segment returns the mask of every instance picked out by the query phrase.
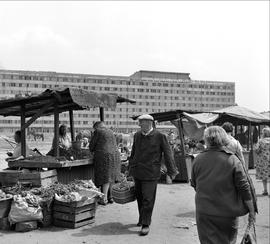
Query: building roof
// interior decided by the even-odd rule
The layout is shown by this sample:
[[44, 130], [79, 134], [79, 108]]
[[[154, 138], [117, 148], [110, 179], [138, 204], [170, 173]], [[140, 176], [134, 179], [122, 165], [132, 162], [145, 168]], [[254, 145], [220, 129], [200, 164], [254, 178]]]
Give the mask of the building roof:
[[164, 79], [168, 79], [179, 80], [177, 79], [186, 80], [190, 80], [190, 73], [176, 72], [171, 72], [155, 71], [145, 70], [141, 70], [136, 72], [132, 75], [130, 76], [133, 78], [151, 78]]
[[121, 97], [116, 94], [109, 94], [99, 93], [82, 89], [76, 88], [67, 88], [63, 90], [54, 90], [48, 89], [40, 94], [27, 97], [13, 98], [4, 100], [0, 100], [0, 115], [5, 116], [20, 116], [22, 112], [22, 106], [25, 106], [25, 117], [30, 117], [42, 111], [42, 116], [52, 115], [54, 112], [57, 103], [59, 113], [71, 110], [81, 110], [88, 109], [96, 107], [101, 107], [115, 109], [117, 103], [127, 102], [132, 103], [136, 101]]

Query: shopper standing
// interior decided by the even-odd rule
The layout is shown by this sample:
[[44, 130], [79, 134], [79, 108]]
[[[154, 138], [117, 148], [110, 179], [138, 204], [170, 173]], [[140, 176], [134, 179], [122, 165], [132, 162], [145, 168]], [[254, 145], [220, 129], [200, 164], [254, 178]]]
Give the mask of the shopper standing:
[[256, 178], [260, 180], [262, 180], [263, 186], [263, 191], [262, 195], [268, 195], [267, 186], [267, 182], [270, 178], [270, 128], [267, 127], [262, 129], [262, 137], [259, 141], [257, 146], [256, 147], [255, 152], [257, 153], [256, 170]]
[[112, 185], [117, 179], [120, 174], [120, 156], [113, 131], [105, 127], [105, 124], [101, 121], [97, 121], [99, 122], [94, 123], [93, 127], [95, 131], [91, 139], [89, 146], [90, 151], [94, 153], [94, 158], [93, 156], [94, 164], [95, 186], [100, 187], [103, 194], [104, 192], [104, 200], [99, 202], [100, 204], [105, 205], [109, 202], [109, 203], [113, 203], [113, 201], [110, 190]]

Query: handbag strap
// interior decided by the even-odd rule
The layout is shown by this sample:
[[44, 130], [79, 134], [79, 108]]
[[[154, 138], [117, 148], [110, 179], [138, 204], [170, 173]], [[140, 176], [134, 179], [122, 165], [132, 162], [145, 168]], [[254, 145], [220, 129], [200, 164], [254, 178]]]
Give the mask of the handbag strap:
[[249, 184], [251, 192], [254, 208], [255, 212], [258, 213], [257, 200], [255, 189], [254, 185], [253, 184], [252, 180], [249, 175], [247, 171], [246, 167], [243, 161], [242, 161], [240, 156], [236, 153], [234, 155], [239, 159], [241, 163], [243, 168]]

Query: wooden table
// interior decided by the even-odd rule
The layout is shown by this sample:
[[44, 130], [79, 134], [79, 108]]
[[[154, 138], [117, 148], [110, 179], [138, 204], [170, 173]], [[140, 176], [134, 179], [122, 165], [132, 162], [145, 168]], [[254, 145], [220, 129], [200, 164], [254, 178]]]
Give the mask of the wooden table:
[[20, 159], [22, 160], [10, 161], [8, 162], [8, 166], [11, 168], [26, 168], [30, 169], [37, 168], [41, 168], [56, 169], [57, 172], [58, 182], [63, 183], [69, 183], [74, 180], [76, 179], [83, 180], [87, 180], [92, 179], [94, 182], [94, 171], [93, 160], [91, 159], [84, 159], [69, 161], [63, 161], [45, 162], [41, 162], [36, 160], [24, 159]]

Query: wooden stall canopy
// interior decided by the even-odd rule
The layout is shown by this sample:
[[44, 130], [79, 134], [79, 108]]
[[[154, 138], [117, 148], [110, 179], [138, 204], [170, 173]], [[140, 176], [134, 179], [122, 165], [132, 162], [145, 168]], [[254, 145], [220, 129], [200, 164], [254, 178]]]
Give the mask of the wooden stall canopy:
[[270, 120], [267, 116], [244, 107], [236, 106], [231, 106], [229, 107], [224, 108], [217, 110], [211, 111], [211, 113], [219, 115], [217, 119], [215, 121], [216, 124], [221, 124], [225, 122], [230, 122], [234, 124], [235, 125], [245, 125], [247, 126], [251, 124], [252, 125], [270, 125]]
[[[184, 110], [172, 110], [170, 111], [161, 112], [155, 113], [150, 113], [151, 116], [153, 116], [154, 120], [158, 122], [172, 121], [173, 120], [177, 119], [184, 116], [184, 113], [188, 113], [193, 114], [198, 113], [202, 113], [202, 111]], [[138, 120], [137, 119], [140, 115], [130, 117], [134, 120]]]
[[117, 94], [109, 94], [99, 93], [87, 90], [76, 88], [67, 88], [63, 90], [56, 90], [48, 89], [40, 94], [27, 97], [13, 98], [4, 100], [0, 100], [0, 115], [5, 116], [21, 116], [22, 110], [22, 105], [24, 105], [24, 113], [26, 118], [31, 117], [35, 115], [42, 110], [42, 116], [45, 116], [54, 114], [55, 106], [56, 102], [58, 105], [58, 109], [59, 113], [72, 110], [81, 110], [98, 107], [108, 108], [115, 109], [117, 103], [127, 102], [130, 103], [135, 103], [135, 101], [133, 100], [118, 96]]
[[[189, 130], [185, 130], [185, 125], [194, 125], [193, 127], [195, 128], [197, 123], [197, 128], [203, 129], [202, 125], [208, 126], [213, 124], [220, 125], [226, 122], [231, 122], [237, 129], [237, 126], [248, 126], [248, 135], [247, 150], [251, 145], [251, 149], [253, 152], [252, 131], [251, 126], [255, 126], [266, 125], [270, 126], [270, 120], [267, 116], [243, 107], [237, 106], [231, 106], [221, 109], [208, 112], [201, 111], [179, 110], [175, 110], [156, 113], [152, 113], [149, 115], [153, 116], [154, 120], [160, 122], [171, 121], [178, 129], [180, 137], [183, 146], [184, 137], [184, 132]], [[183, 155], [185, 152], [184, 146], [181, 147]], [[132, 119], [135, 120], [140, 116], [133, 116]]]
[[[82, 110], [99, 107], [100, 113], [100, 120], [104, 121], [104, 108], [111, 108], [113, 111], [116, 107], [116, 104], [126, 102], [131, 103], [135, 103], [135, 101], [110, 93], [107, 94], [95, 92], [78, 88], [65, 88], [67, 89], [58, 90], [46, 89], [42, 94], [25, 97], [20, 97], [3, 100], [0, 100], [0, 115], [5, 116], [20, 116], [21, 120], [22, 152], [24, 157], [26, 154], [26, 148], [25, 129], [41, 116], [45, 116], [54, 115], [54, 129], [55, 143], [54, 148], [56, 148], [55, 152], [55, 156], [59, 156], [58, 140], [59, 136], [59, 114], [67, 111], [69, 112], [71, 136], [72, 142], [74, 139], [74, 133], [73, 110]], [[30, 116], [31, 118], [26, 121]]]

